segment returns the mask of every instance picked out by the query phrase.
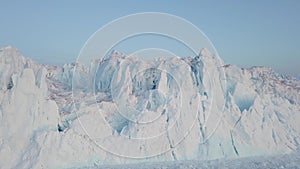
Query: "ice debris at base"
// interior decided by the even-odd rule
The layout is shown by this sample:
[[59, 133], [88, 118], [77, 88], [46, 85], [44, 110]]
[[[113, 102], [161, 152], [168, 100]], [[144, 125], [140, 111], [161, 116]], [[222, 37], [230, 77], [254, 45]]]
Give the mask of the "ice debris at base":
[[230, 65], [226, 65], [207, 50], [203, 50], [199, 56], [187, 58], [172, 58], [146, 61], [134, 56], [130, 57], [115, 54], [105, 60], [94, 60], [89, 67], [79, 63], [66, 64], [61, 67], [39, 64], [23, 57], [19, 51], [12, 47], [2, 47], [0, 52], [0, 168], [65, 168], [79, 166], [170, 161], [191, 160], [195, 159], [199, 160], [226, 159], [265, 155], [290, 153], [296, 150], [300, 142], [300, 81], [295, 78], [278, 74], [266, 67], [255, 67], [248, 69], [243, 69]]

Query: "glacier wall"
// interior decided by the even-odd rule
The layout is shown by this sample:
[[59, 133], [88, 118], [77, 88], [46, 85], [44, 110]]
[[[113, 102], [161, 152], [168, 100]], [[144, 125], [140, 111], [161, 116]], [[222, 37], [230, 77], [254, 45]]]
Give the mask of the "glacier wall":
[[135, 56], [127, 56], [123, 54], [115, 53], [104, 60], [94, 60], [88, 68], [80, 63], [67, 64], [60, 67], [39, 64], [23, 57], [19, 51], [12, 47], [5, 47], [0, 49], [1, 88], [0, 93], [0, 166], [4, 168], [65, 168], [83, 165], [118, 164], [148, 161], [166, 161], [192, 159], [200, 159], [237, 158], [258, 155], [288, 153], [296, 150], [300, 142], [300, 126], [298, 122], [300, 118], [300, 81], [292, 77], [280, 75], [265, 67], [255, 67], [248, 69], [243, 69], [230, 65], [226, 65], [205, 49], [197, 56], [193, 58], [176, 58], [149, 60], [145, 61]]

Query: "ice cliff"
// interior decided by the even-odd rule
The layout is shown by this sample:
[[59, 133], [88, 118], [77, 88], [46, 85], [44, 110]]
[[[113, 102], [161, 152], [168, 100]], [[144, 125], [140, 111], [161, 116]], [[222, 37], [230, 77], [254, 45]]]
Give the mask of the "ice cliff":
[[87, 165], [116, 164], [147, 161], [166, 161], [192, 159], [202, 159], [235, 158], [260, 155], [290, 153], [298, 148], [300, 141], [300, 81], [293, 77], [281, 75], [266, 67], [255, 67], [247, 69], [243, 69], [230, 65], [226, 65], [204, 48], [197, 57], [144, 60], [136, 56], [129, 56], [115, 52], [109, 57], [103, 60], [95, 60], [88, 67], [79, 63], [66, 64], [60, 67], [39, 64], [23, 57], [19, 51], [12, 47], [2, 47], [0, 52], [0, 168], [55, 168]]

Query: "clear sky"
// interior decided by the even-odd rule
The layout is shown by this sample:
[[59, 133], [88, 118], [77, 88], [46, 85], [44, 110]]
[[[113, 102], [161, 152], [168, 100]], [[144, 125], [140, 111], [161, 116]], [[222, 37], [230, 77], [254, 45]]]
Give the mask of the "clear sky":
[[271, 0], [235, 1], [231, 0], [225, 1], [173, 1], [169, 0], [159, 1], [141, 1], [137, 0], [119, 1], [112, 0], [108, 1], [81, 1], [77, 0], [61, 1], [56, 0], [42, 1], [17, 1], [13, 0], [11, 1], [2, 1], [0, 7], [0, 46], [12, 45], [18, 48], [26, 57], [30, 57], [39, 62], [62, 65], [65, 62], [71, 62], [75, 60], [78, 55], [80, 50], [88, 38], [97, 30], [109, 22], [122, 16], [139, 12], [160, 12], [169, 13], [187, 19], [203, 31], [209, 38], [215, 46], [218, 51], [221, 58], [227, 63], [234, 64], [243, 67], [258, 66], [263, 65], [271, 67], [281, 73], [300, 76], [300, 1], [296, 0]]

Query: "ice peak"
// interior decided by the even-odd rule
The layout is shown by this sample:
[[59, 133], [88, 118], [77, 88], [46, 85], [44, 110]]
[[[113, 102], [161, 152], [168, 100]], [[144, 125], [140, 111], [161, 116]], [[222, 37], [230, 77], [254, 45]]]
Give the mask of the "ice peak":
[[19, 51], [16, 47], [8, 45], [9, 46], [4, 46], [0, 48], [0, 50], [12, 50]]
[[110, 58], [113, 57], [124, 57], [124, 54], [116, 50], [112, 50], [108, 57]]
[[8, 55], [13, 56], [17, 55], [20, 56], [21, 54], [21, 53], [16, 47], [10, 46], [3, 46], [5, 47], [0, 47], [0, 52], [2, 53], [3, 52], [5, 57], [5, 55]]
[[26, 61], [26, 60], [19, 50], [16, 48], [12, 46], [5, 46], [0, 48], [0, 63], [2, 63], [12, 65], [16, 65], [14, 66], [18, 67], [21, 65], [17, 66], [19, 64], [24, 65]]
[[210, 51], [206, 48], [202, 48], [199, 55], [202, 56], [207, 57], [211, 57], [212, 55]]
[[111, 55], [119, 55], [121, 53], [116, 50], [112, 50]]

